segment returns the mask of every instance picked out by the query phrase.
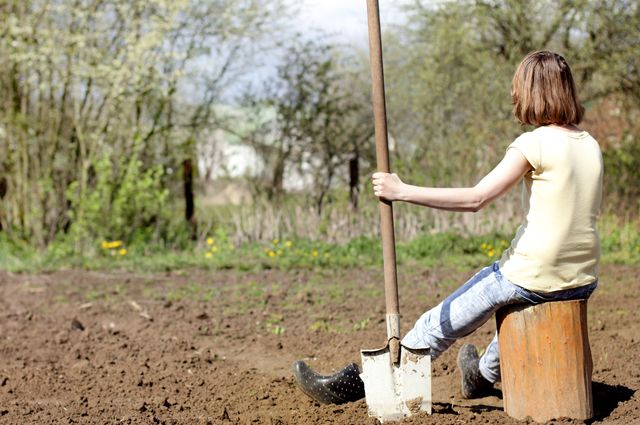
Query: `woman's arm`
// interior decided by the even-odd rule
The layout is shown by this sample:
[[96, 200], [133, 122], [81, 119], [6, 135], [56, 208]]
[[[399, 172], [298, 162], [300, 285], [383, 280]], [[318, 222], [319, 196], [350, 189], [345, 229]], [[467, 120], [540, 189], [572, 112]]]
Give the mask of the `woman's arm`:
[[502, 161], [474, 187], [464, 188], [437, 188], [413, 186], [403, 183], [397, 175], [379, 172], [374, 173], [372, 177], [374, 195], [390, 201], [403, 201], [434, 208], [452, 211], [468, 211], [475, 212], [481, 209], [490, 202], [504, 193], [519, 181], [532, 167], [520, 151], [516, 149], [508, 149]]

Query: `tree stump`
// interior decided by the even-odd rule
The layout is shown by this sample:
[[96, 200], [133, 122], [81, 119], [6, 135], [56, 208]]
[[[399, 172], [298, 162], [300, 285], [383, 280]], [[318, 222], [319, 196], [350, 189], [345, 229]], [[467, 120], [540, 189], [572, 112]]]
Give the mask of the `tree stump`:
[[556, 418], [590, 419], [593, 415], [592, 380], [592, 361], [587, 328], [587, 300], [549, 302], [534, 306], [522, 305], [506, 307], [498, 311], [497, 320], [503, 395], [505, 412], [513, 418], [522, 419], [529, 417], [538, 422], [544, 422]]

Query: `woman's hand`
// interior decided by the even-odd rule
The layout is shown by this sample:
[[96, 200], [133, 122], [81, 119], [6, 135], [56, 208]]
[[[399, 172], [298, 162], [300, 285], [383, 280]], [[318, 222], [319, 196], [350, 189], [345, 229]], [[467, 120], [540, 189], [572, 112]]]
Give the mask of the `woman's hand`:
[[374, 195], [389, 201], [395, 201], [402, 200], [403, 190], [406, 186], [395, 173], [393, 174], [381, 172], [375, 172], [372, 176]]

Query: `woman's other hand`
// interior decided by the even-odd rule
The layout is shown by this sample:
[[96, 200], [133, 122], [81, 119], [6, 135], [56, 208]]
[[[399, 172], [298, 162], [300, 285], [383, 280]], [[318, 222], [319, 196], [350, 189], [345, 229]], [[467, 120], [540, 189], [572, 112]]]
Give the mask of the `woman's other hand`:
[[402, 200], [402, 196], [405, 185], [397, 175], [395, 174], [380, 172], [376, 172], [372, 176], [374, 195], [389, 201], [395, 201]]

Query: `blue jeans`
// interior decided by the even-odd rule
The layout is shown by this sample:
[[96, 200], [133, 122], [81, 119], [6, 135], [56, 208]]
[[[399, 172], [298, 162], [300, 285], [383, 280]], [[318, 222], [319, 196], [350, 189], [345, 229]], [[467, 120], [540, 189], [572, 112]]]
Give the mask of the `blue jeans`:
[[[458, 339], [468, 335], [489, 320], [498, 309], [504, 306], [523, 303], [536, 304], [552, 301], [562, 301], [588, 298], [597, 286], [597, 282], [581, 287], [549, 293], [535, 293], [512, 283], [501, 273], [497, 262], [480, 271], [462, 286], [435, 307], [423, 314], [402, 340], [402, 344], [411, 348], [431, 348], [431, 358], [435, 359]], [[497, 333], [480, 359], [480, 373], [493, 384], [500, 380], [499, 354]]]

